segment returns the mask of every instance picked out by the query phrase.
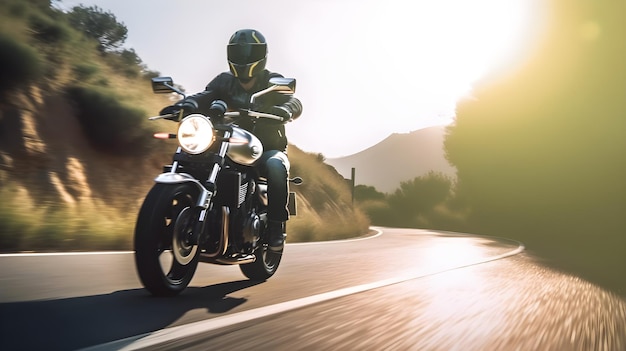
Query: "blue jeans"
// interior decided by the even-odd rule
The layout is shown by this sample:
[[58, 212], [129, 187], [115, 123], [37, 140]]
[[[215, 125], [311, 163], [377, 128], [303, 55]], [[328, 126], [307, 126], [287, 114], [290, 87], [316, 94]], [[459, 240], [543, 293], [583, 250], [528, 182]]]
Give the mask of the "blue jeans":
[[269, 150], [264, 152], [255, 165], [260, 175], [267, 178], [268, 186], [268, 219], [275, 221], [287, 221], [289, 218], [289, 213], [287, 207], [289, 186], [288, 188], [288, 177], [290, 165], [287, 155], [279, 150]]

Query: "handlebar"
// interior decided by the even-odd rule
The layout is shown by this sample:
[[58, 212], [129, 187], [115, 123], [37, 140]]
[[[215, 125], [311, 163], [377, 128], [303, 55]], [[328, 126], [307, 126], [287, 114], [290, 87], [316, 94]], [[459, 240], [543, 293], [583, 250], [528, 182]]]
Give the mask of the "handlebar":
[[175, 114], [164, 114], [166, 115], [153, 116], [148, 118], [148, 120], [154, 120], [163, 119], [167, 118], [174, 117], [177, 115]]
[[[242, 112], [246, 113], [248, 117], [255, 118], [264, 118], [271, 119], [283, 122], [283, 117], [267, 113], [260, 112], [248, 110], [242, 110], [240, 111], [226, 112], [223, 116], [234, 118], [242, 116]], [[148, 120], [153, 120], [164, 119], [173, 117], [177, 117], [177, 114], [164, 114], [166, 115], [153, 116], [148, 118]]]
[[226, 117], [240, 117], [242, 114], [242, 112], [245, 112], [249, 117], [254, 118], [264, 118], [271, 119], [279, 121], [283, 121], [283, 117], [267, 113], [260, 112], [248, 110], [243, 110], [241, 111], [227, 112], [223, 115]]
[[[251, 96], [250, 103], [253, 107], [256, 98], [273, 91], [283, 94], [292, 94], [295, 92], [296, 82], [295, 78], [273, 77], [268, 80], [271, 85], [267, 88], [255, 93]], [[181, 90], [176, 88], [171, 77], [156, 77], [151, 79], [154, 93], [168, 93], [175, 92], [185, 97], [185, 95]], [[286, 121], [281, 117], [276, 115], [246, 110], [242, 110], [239, 112], [226, 112], [225, 117], [237, 117], [241, 116], [243, 111], [248, 116], [254, 118], [266, 118], [276, 120], [281, 122]], [[170, 118], [177, 120], [181, 119], [181, 115], [178, 119], [177, 113], [149, 117], [148, 120], [154, 120]]]

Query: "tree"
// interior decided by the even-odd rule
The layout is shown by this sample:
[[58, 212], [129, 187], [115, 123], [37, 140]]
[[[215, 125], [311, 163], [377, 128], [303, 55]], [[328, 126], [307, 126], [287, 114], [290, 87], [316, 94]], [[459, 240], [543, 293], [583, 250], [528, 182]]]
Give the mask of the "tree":
[[618, 282], [626, 289], [625, 221], [626, 203], [626, 119], [624, 113], [626, 109], [626, 43], [624, 39], [626, 3], [549, 0], [554, 9], [535, 51], [517, 71], [479, 84], [473, 93], [474, 98], [458, 104], [456, 123], [451, 127], [445, 142], [448, 160], [457, 167], [458, 193], [470, 209], [470, 232], [516, 237], [533, 250], [544, 253], [546, 257], [555, 258], [580, 271], [586, 270], [590, 278]]
[[431, 171], [427, 175], [418, 177], [406, 182], [402, 182], [400, 186], [388, 199], [390, 206], [399, 220], [411, 222], [420, 215], [426, 215], [434, 209], [438, 205], [444, 202], [450, 195], [452, 185], [452, 181], [447, 177], [440, 173], [436, 173]]
[[85, 7], [83, 5], [73, 7], [71, 12], [67, 14], [71, 25], [85, 33], [89, 37], [98, 40], [100, 51], [105, 52], [116, 51], [126, 40], [128, 31], [126, 26], [122, 23], [119, 23], [114, 15], [110, 12], [106, 12], [97, 6]]
[[354, 194], [355, 200], [359, 201], [376, 200], [385, 200], [385, 194], [378, 191], [375, 187], [371, 186], [361, 185], [356, 185], [354, 190]]

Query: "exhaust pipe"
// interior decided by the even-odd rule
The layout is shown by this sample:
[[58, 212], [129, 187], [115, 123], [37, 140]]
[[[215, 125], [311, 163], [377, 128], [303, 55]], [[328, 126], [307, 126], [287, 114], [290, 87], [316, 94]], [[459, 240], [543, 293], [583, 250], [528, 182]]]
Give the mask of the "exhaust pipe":
[[255, 262], [256, 256], [252, 254], [234, 254], [230, 256], [226, 257], [212, 257], [201, 252], [199, 259], [202, 262], [212, 263], [216, 263], [224, 265], [237, 265], [250, 263]]

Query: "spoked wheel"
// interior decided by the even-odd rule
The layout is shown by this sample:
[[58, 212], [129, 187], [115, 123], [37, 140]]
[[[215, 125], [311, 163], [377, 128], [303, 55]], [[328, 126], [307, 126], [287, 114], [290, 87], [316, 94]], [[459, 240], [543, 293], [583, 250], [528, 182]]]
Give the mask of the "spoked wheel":
[[256, 259], [254, 262], [240, 265], [240, 269], [245, 276], [252, 280], [257, 280], [264, 281], [271, 277], [277, 270], [281, 260], [284, 249], [279, 251], [273, 251], [269, 249], [267, 243], [263, 243], [255, 252]]
[[155, 296], [175, 296], [184, 290], [192, 279], [198, 264], [198, 247], [196, 242], [192, 242], [192, 231], [195, 220], [193, 208], [199, 193], [194, 184], [184, 183], [182, 184], [156, 184], [148, 194], [140, 210], [135, 230], [135, 260], [138, 273], [143, 286]]

